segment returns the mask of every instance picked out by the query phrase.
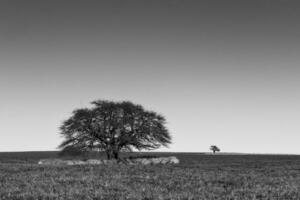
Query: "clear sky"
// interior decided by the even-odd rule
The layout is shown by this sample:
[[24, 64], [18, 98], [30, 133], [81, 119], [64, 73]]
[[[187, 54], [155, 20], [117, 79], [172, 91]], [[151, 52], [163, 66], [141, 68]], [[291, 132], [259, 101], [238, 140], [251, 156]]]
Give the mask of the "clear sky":
[[213, 143], [226, 152], [275, 153], [300, 153], [300, 28], [300, 2], [289, 0], [201, 0], [151, 0], [63, 1], [29, 0], [25, 1], [5, 0], [0, 3], [0, 151], [55, 150], [62, 140], [58, 128], [63, 120], [70, 116], [72, 109], [88, 106], [91, 101], [99, 99], [118, 100], [130, 100], [165, 115], [174, 142], [167, 151], [203, 152], [208, 150]]

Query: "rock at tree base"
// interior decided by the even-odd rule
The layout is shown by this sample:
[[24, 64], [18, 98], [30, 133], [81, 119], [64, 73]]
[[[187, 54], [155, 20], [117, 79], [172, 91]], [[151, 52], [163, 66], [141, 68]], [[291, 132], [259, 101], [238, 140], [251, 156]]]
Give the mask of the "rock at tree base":
[[[119, 162], [116, 160], [104, 160], [94, 159], [90, 159], [86, 161], [78, 160], [72, 160], [52, 159], [43, 159], [38, 162], [39, 165], [99, 165], [103, 164], [107, 165], [116, 164]], [[177, 164], [179, 163], [179, 159], [173, 156], [169, 157], [165, 157], [151, 158], [141, 158], [129, 159], [119, 160], [121, 161], [118, 163], [122, 163], [132, 165], [140, 164], [145, 165], [164, 164]]]
[[94, 159], [90, 159], [86, 161], [88, 163], [86, 164], [96, 165], [103, 164], [103, 161], [101, 160]]

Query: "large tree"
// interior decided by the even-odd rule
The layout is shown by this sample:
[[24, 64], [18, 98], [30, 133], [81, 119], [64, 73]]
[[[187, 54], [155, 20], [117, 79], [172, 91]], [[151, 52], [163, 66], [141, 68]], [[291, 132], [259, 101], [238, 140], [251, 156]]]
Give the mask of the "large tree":
[[134, 149], [140, 150], [145, 149], [149, 150], [158, 148], [163, 145], [166, 146], [171, 143], [171, 137], [165, 125], [166, 121], [163, 116], [152, 111], [147, 111], [140, 105], [133, 104], [132, 102], [126, 101], [118, 102], [99, 100], [91, 103], [94, 107], [74, 110], [71, 117], [64, 122], [60, 128], [61, 134], [66, 138], [59, 147], [63, 149], [72, 147], [84, 151], [94, 150], [105, 151], [108, 159], [119, 159], [119, 153], [122, 151], [131, 151]]

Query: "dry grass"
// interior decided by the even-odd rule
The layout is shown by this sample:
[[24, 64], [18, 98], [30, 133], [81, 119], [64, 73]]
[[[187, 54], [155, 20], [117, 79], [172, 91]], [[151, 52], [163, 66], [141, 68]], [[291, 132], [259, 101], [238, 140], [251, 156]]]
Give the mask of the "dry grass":
[[[32, 159], [21, 157], [13, 159], [14, 163], [6, 157], [0, 156], [2, 162], [0, 165], [0, 199], [149, 199], [239, 199], [243, 200], [248, 199], [300, 199], [300, 156], [286, 156], [225, 155], [175, 154], [181, 161], [181, 165], [130, 166], [125, 165], [79, 166], [51, 167], [35, 165], [35, 159], [42, 156], [33, 156]], [[174, 154], [166, 154], [169, 156]]]

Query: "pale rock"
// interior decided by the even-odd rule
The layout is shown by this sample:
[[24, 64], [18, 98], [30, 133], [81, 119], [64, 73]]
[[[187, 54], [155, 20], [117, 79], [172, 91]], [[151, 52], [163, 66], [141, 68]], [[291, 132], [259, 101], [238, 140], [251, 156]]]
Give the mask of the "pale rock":
[[160, 164], [161, 160], [160, 158], [152, 158], [151, 160], [153, 164]]
[[86, 162], [79, 160], [74, 160], [72, 161], [68, 160], [67, 163], [67, 165], [83, 165], [88, 164]]
[[63, 160], [57, 159], [43, 159], [39, 161], [38, 164], [43, 165], [60, 165], [65, 164], [61, 161]]
[[[43, 159], [38, 162], [39, 165], [97, 165], [104, 164], [109, 165], [118, 164], [118, 160], [104, 160], [90, 159], [86, 161], [76, 160], [71, 160], [51, 159]], [[173, 156], [169, 157], [151, 158], [144, 158], [128, 159], [124, 159], [123, 163], [132, 165], [139, 164], [145, 165], [164, 164], [177, 164], [179, 163], [179, 159]]]
[[75, 162], [71, 160], [66, 160], [63, 162], [67, 165], [75, 165]]
[[146, 165], [151, 164], [152, 163], [150, 159], [143, 159], [142, 161], [141, 159], [141, 164]]
[[41, 159], [38, 163], [39, 165], [43, 164], [43, 161]]
[[100, 160], [94, 159], [90, 159], [86, 161], [87, 164], [96, 165], [98, 165], [104, 163]]
[[170, 162], [172, 164], [179, 164], [179, 159], [173, 156], [168, 158], [170, 159]]
[[159, 163], [164, 164], [168, 164], [169, 162], [169, 158], [161, 158], [161, 162]]

